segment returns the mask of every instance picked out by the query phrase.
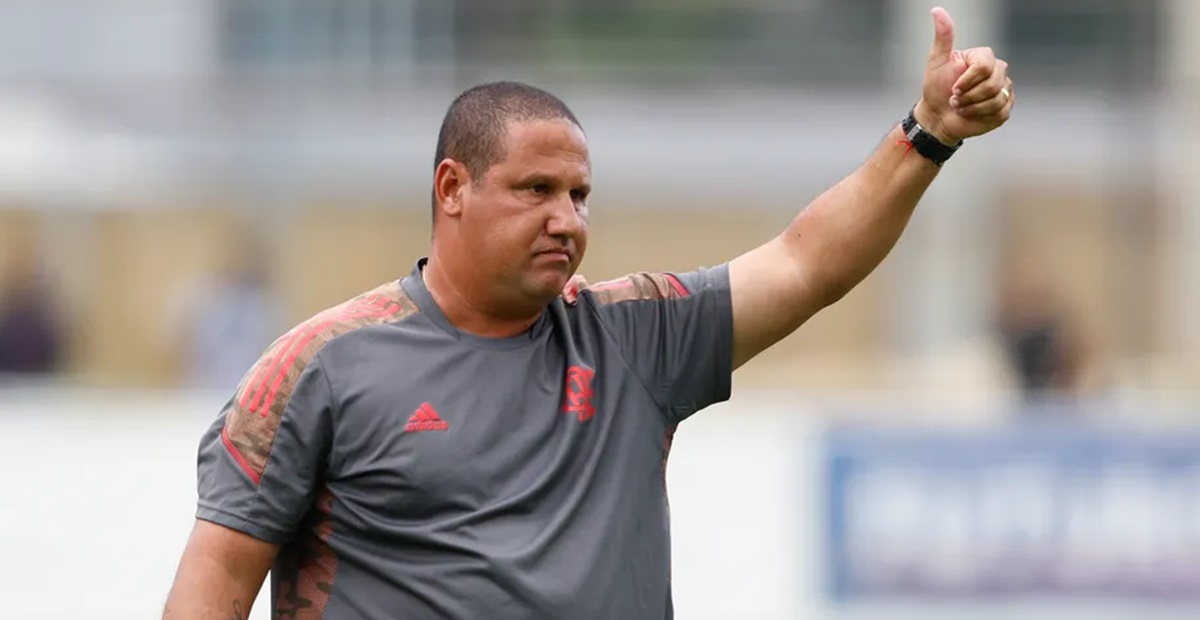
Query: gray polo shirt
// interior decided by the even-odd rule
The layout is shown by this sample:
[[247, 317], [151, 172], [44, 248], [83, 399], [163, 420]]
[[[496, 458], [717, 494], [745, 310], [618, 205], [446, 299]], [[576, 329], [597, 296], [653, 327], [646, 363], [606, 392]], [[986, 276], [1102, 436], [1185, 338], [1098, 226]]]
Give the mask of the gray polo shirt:
[[642, 273], [591, 286], [577, 279], [525, 334], [507, 339], [482, 338], [456, 330], [441, 312], [420, 279], [421, 260], [409, 277], [380, 287], [313, 317], [276, 341], [250, 371], [199, 445], [199, 517], [283, 546], [271, 574], [273, 617], [382, 620], [455, 619], [671, 619], [669, 505], [663, 476], [675, 425], [695, 412], [729, 397], [732, 367], [732, 314], [727, 265], [677, 275]]

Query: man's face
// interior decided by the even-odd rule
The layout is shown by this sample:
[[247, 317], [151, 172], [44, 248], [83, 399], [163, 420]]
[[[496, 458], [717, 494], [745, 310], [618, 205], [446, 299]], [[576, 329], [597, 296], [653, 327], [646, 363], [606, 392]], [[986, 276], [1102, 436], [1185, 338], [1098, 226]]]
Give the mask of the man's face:
[[463, 249], [476, 257], [479, 267], [520, 301], [546, 303], [558, 296], [578, 267], [586, 250], [588, 213], [586, 203], [590, 187], [591, 166], [585, 135], [576, 125], [566, 120], [510, 123], [503, 160], [490, 167], [480, 179], [468, 183], [462, 194], [460, 238], [467, 246]]

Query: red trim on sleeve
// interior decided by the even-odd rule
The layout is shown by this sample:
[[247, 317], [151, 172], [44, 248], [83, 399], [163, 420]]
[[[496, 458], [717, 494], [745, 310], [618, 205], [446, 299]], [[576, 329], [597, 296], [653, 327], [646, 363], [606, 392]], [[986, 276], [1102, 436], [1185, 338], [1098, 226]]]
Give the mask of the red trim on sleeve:
[[685, 298], [690, 296], [690, 292], [686, 289], [679, 279], [670, 274], [664, 274], [664, 275], [679, 296]]
[[253, 481], [257, 486], [261, 481], [261, 475], [257, 472], [237, 449], [228, 436], [227, 430], [224, 426], [221, 431], [221, 439], [226, 448], [238, 464]]

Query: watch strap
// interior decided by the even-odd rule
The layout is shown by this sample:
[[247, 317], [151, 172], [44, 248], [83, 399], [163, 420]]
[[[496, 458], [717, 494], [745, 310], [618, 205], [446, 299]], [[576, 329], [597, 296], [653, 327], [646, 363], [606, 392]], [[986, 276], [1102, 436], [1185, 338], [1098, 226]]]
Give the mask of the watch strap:
[[917, 153], [939, 166], [945, 163], [962, 146], [963, 140], [953, 146], [945, 144], [922, 127], [916, 120], [913, 107], [902, 123], [902, 129], [908, 141]]

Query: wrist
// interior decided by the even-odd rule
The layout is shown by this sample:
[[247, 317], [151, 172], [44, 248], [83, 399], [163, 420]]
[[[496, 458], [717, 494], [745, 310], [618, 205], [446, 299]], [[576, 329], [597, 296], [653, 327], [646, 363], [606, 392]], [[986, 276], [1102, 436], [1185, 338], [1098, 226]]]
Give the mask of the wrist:
[[913, 110], [913, 115], [922, 129], [933, 136], [940, 142], [945, 145], [951, 147], [957, 146], [961, 141], [948, 136], [942, 127], [940, 119], [937, 115], [930, 111], [923, 98], [916, 104]]
[[918, 121], [916, 105], [906, 117], [902, 120], [900, 128], [905, 136], [904, 143], [911, 149], [940, 167], [954, 155], [961, 145], [961, 142], [952, 145], [946, 143]]

